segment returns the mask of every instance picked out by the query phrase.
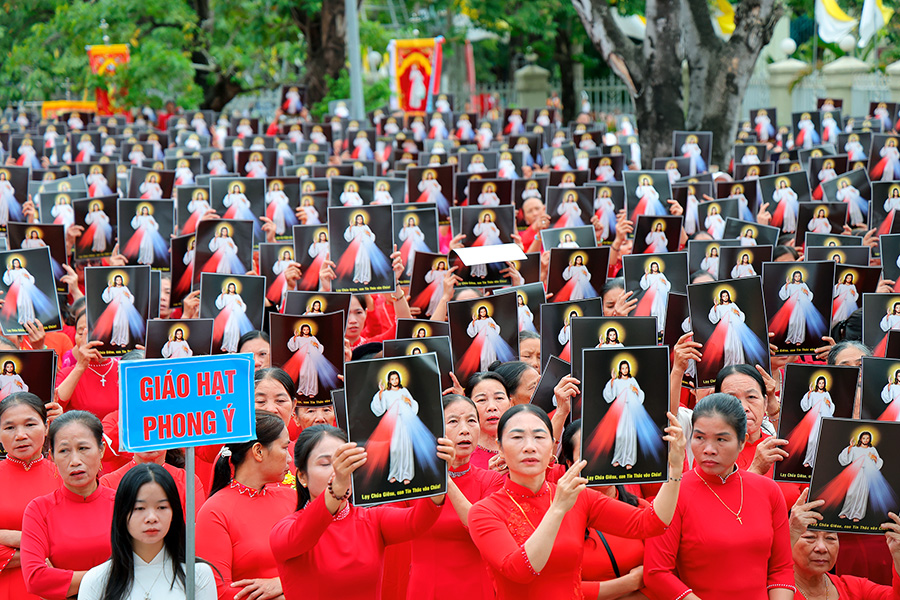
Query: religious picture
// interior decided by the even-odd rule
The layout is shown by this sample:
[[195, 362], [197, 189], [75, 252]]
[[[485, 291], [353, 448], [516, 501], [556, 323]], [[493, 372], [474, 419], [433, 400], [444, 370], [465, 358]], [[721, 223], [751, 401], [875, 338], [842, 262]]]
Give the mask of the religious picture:
[[745, 247], [752, 247], [765, 245], [769, 245], [773, 246], [778, 245], [778, 238], [781, 232], [778, 228], [759, 224], [750, 221], [746, 221], [729, 217], [725, 219], [724, 241], [731, 240], [737, 240], [738, 245]]
[[27, 167], [2, 166], [0, 170], [0, 232], [4, 232], [9, 221], [24, 221], [23, 206], [28, 199], [27, 192], [29, 176], [29, 171]]
[[290, 285], [286, 278], [286, 271], [292, 265], [296, 264], [294, 260], [294, 250], [291, 243], [262, 243], [259, 247], [259, 271], [266, 279], [266, 299], [274, 306], [281, 307], [288, 292], [293, 289], [293, 281]]
[[717, 279], [735, 279], [758, 276], [762, 273], [762, 263], [771, 261], [772, 251], [772, 246], [767, 245], [754, 247], [726, 246], [721, 247], [721, 259]]
[[436, 355], [441, 376], [441, 387], [444, 391], [454, 386], [450, 374], [453, 370], [452, 354], [449, 336], [386, 340], [383, 345], [383, 356], [386, 358], [434, 353]]
[[758, 180], [762, 202], [769, 204], [768, 210], [772, 216], [770, 224], [781, 229], [783, 233], [796, 233], [798, 229], [798, 216], [800, 203], [809, 201], [810, 197], [808, 178], [804, 172], [794, 172], [763, 177]]
[[198, 284], [202, 273], [215, 273], [223, 275], [244, 275], [252, 268], [252, 233], [253, 223], [249, 221], [219, 219], [199, 222], [197, 228], [193, 274], [194, 287]]
[[111, 256], [116, 241], [117, 205], [117, 198], [113, 196], [105, 196], [86, 199], [74, 200], [74, 224], [79, 225], [85, 229], [76, 240], [74, 249], [76, 260], [101, 258]]
[[626, 197], [626, 209], [630, 220], [636, 224], [639, 215], [658, 216], [665, 216], [669, 214], [667, 200], [672, 198], [671, 187], [669, 183], [668, 174], [664, 171], [627, 171], [623, 173]]
[[211, 354], [214, 319], [193, 319], [187, 320], [151, 319], [147, 322], [146, 358], [180, 358], [192, 356], [205, 356]]
[[24, 223], [10, 222], [7, 228], [7, 240], [9, 249], [21, 249], [46, 248], [50, 249], [50, 258], [51, 272], [56, 285], [56, 291], [61, 294], [68, 294], [68, 284], [62, 281], [66, 273], [62, 266], [67, 263], [67, 252], [66, 241], [63, 227], [59, 225], [34, 223], [28, 224]]
[[551, 228], [567, 228], [580, 227], [590, 223], [593, 215], [593, 190], [587, 187], [577, 188], [555, 187], [547, 187], [547, 198], [546, 211], [551, 220]]
[[436, 455], [437, 439], [443, 436], [443, 415], [437, 357], [433, 353], [348, 362], [345, 366], [345, 391], [349, 438], [366, 449], [367, 463], [353, 473], [353, 505], [363, 506], [432, 496], [446, 492], [446, 466]]
[[410, 319], [398, 318], [396, 326], [396, 339], [418, 338], [422, 338], [444, 336], [449, 336], [450, 332], [449, 323], [442, 321], [435, 321], [419, 319]]
[[758, 364], [769, 371], [769, 349], [766, 342], [768, 338], [760, 277], [736, 279], [692, 284], [687, 286], [690, 323], [694, 341], [700, 343], [703, 360], [697, 364], [699, 387], [708, 387], [715, 383], [718, 372], [724, 367], [739, 364]]
[[185, 235], [194, 233], [201, 218], [213, 210], [211, 206], [208, 187], [192, 186], [178, 186], [176, 190], [176, 203], [177, 221], [176, 228], [179, 235]]
[[541, 349], [540, 354], [542, 362], [546, 363], [551, 356], [555, 356], [569, 363], [572, 363], [572, 330], [574, 319], [578, 317], [603, 317], [603, 305], [602, 298], [598, 297], [590, 299], [567, 303], [546, 303], [541, 306]]
[[335, 270], [337, 277], [332, 283], [333, 291], [356, 292], [388, 292], [394, 290], [395, 280], [390, 258], [393, 242], [391, 214], [391, 206], [369, 206], [360, 208], [336, 207], [329, 208], [328, 236], [330, 240], [330, 251], [336, 265]]
[[[466, 237], [461, 241], [466, 248], [495, 246], [512, 243], [512, 235], [515, 231], [514, 207], [509, 205], [487, 209], [471, 206], [459, 208], [460, 220], [459, 228], [453, 227], [454, 234], [463, 233]], [[451, 267], [457, 267], [457, 275], [461, 277], [460, 285], [477, 287], [507, 285], [511, 282], [509, 276], [503, 272], [509, 266], [504, 262], [493, 262], [474, 264], [468, 267], [458, 257], [455, 252], [451, 252]]]
[[580, 227], [562, 228], [551, 228], [540, 230], [541, 243], [545, 249], [559, 248], [566, 249], [591, 248], [597, 246], [594, 227], [590, 225]]
[[0, 262], [4, 267], [0, 289], [4, 302], [0, 312], [0, 327], [4, 335], [28, 335], [26, 324], [42, 324], [45, 331], [58, 331], [62, 326], [57, 291], [52, 274], [50, 262], [50, 253], [48, 248], [34, 248], [23, 250], [13, 250], [0, 252]]
[[88, 332], [88, 341], [101, 341], [102, 345], [97, 348], [103, 356], [120, 356], [145, 343], [146, 324], [149, 314], [150, 278], [150, 267], [145, 265], [118, 267], [86, 267], [85, 272], [85, 280]]
[[707, 172], [711, 157], [713, 134], [708, 132], [675, 131], [673, 134], [673, 147], [676, 153], [689, 159], [689, 175], [696, 175], [702, 173]]
[[432, 203], [436, 205], [439, 216], [439, 224], [444, 225], [449, 223], [449, 211], [451, 204], [450, 198], [454, 197], [453, 179], [454, 167], [449, 165], [441, 166], [412, 167], [406, 170], [409, 199], [409, 203]]
[[886, 422], [833, 418], [822, 422], [816, 462], [810, 485], [809, 500], [824, 500], [826, 504], [816, 509], [824, 518], [809, 528], [852, 533], [885, 534], [880, 524], [891, 521], [887, 513], [900, 511], [900, 473], [890, 465], [900, 450], [900, 425]]
[[451, 343], [453, 348], [454, 364], [454, 371], [459, 381], [467, 380], [473, 373], [487, 370], [495, 361], [506, 362], [517, 359], [518, 353], [517, 300], [511, 293], [493, 297], [454, 301], [448, 304]]
[[171, 199], [174, 187], [175, 171], [145, 168], [138, 165], [132, 167], [130, 171], [127, 198], [147, 200]]
[[860, 372], [860, 367], [816, 365], [794, 363], [787, 365], [785, 369], [778, 437], [789, 441], [784, 448], [789, 455], [774, 464], [776, 481], [785, 481], [805, 483], [809, 482], [816, 460], [816, 450], [824, 418], [851, 418]]
[[641, 215], [638, 219], [635, 227], [633, 254], [658, 254], [677, 251], [680, 245], [682, 216], [652, 217]]
[[587, 248], [573, 250], [557, 248], [550, 249], [550, 260], [547, 287], [547, 293], [553, 295], [549, 298], [553, 302], [568, 302], [597, 297], [603, 287], [608, 269], [609, 253], [609, 247]]
[[265, 213], [265, 180], [256, 178], [211, 178], [210, 183], [210, 195], [212, 199], [212, 207], [223, 219], [248, 221], [252, 223], [252, 229], [254, 246], [265, 240], [260, 219]]
[[159, 270], [168, 271], [170, 265], [168, 241], [172, 235], [174, 224], [173, 204], [171, 200], [145, 201], [119, 199], [117, 213], [123, 217], [119, 229], [119, 252], [128, 258], [130, 264], [147, 265]]
[[764, 283], [763, 292], [769, 329], [774, 334], [768, 341], [775, 346], [778, 354], [812, 354], [825, 343], [823, 339], [830, 331], [830, 319], [832, 304], [835, 264], [830, 261], [815, 262], [771, 262], [763, 264], [762, 279]]
[[669, 291], [684, 292], [687, 281], [687, 256], [685, 252], [656, 255], [630, 255], [623, 258], [623, 268], [626, 291], [630, 291], [638, 301], [631, 316], [654, 316], [657, 320], [658, 333], [662, 333]]
[[7, 350], [0, 354], [0, 401], [12, 394], [19, 392], [29, 392], [38, 396], [44, 404], [54, 402], [57, 365], [57, 357], [54, 351], [50, 349], [36, 350]]
[[642, 346], [630, 348], [604, 348], [583, 350], [583, 398], [581, 414], [583, 438], [581, 457], [589, 462], [582, 473], [590, 485], [610, 485], [619, 483], [664, 481], [667, 476], [667, 445], [663, 439], [668, 422], [666, 415], [669, 403], [668, 380], [652, 375], [664, 365], [669, 369], [667, 348]]
[[885, 353], [886, 337], [888, 332], [892, 330], [900, 330], [900, 295], [889, 293], [862, 293], [863, 318], [862, 329], [862, 342], [873, 349], [873, 355], [883, 357]]
[[408, 285], [413, 272], [414, 259], [417, 252], [425, 252], [430, 253], [438, 250], [438, 217], [435, 206], [402, 204], [392, 208], [394, 244], [399, 248], [404, 267], [404, 271], [398, 281], [401, 285]]
[[175, 258], [171, 261], [171, 278], [170, 307], [182, 307], [183, 299], [192, 291], [193, 283], [194, 258], [196, 251], [196, 235], [186, 235], [171, 238], [170, 243], [170, 255]]
[[519, 286], [513, 286], [493, 291], [493, 296], [509, 293], [515, 293], [517, 301], [518, 330], [539, 333], [540, 321], [540, 307], [547, 300], [542, 282], [528, 283]]
[[798, 221], [799, 225], [797, 229], [795, 244], [799, 246], [804, 241], [806, 232], [821, 234], [841, 233], [846, 220], [847, 205], [841, 203], [807, 202], [799, 204]]
[[653, 346], [657, 344], [657, 330], [655, 318], [650, 317], [573, 317], [571, 331], [571, 358], [572, 376], [579, 380], [582, 379], [583, 372], [582, 350], [596, 348], [618, 348], [640, 346]]
[[280, 367], [290, 375], [296, 385], [297, 393], [304, 401], [323, 402], [330, 398], [330, 391], [343, 386], [337, 376], [342, 372], [344, 356], [341, 336], [332, 334], [343, 330], [345, 316], [343, 312], [316, 313], [312, 312], [301, 317], [270, 313], [270, 351], [272, 365]]
[[264, 302], [265, 278], [260, 276], [246, 275], [227, 275], [211, 273], [203, 273], [200, 282], [200, 318], [214, 318], [212, 346], [212, 354], [236, 353], [238, 349], [238, 342], [241, 336], [250, 331], [262, 329]]

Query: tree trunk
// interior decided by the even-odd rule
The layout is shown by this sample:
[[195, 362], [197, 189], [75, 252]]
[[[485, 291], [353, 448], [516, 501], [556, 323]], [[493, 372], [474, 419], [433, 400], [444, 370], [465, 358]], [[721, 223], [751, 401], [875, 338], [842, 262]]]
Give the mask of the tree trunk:
[[558, 64], [560, 72], [560, 98], [563, 108], [562, 120], [565, 124], [573, 121], [578, 113], [580, 103], [578, 102], [574, 76], [575, 64], [572, 56], [571, 31], [571, 23], [560, 28], [555, 39], [555, 46], [554, 59]]
[[[200, 108], [217, 111], [223, 110], [227, 103], [243, 91], [243, 87], [235, 83], [226, 75], [220, 74], [216, 76], [215, 84], [203, 86], [204, 90], [204, 98]], [[198, 71], [196, 74], [204, 80], [210, 73]]]
[[[770, 39], [775, 26], [783, 11], [782, 6], [773, 0], [745, 0], [737, 7], [735, 22], [740, 24], [726, 43], [715, 37], [715, 43], [705, 43], [700, 54], [688, 56], [690, 75], [690, 96], [692, 100], [689, 107], [687, 125], [689, 129], [711, 131], [713, 135], [712, 162], [724, 168], [730, 160], [739, 120], [743, 116], [740, 112], [747, 86], [762, 48]], [[697, 12], [694, 20], [705, 25], [710, 20], [701, 21]], [[698, 0], [684, 0], [690, 4]], [[695, 97], [702, 101], [693, 102]]]
[[[778, 0], [743, 0], [736, 6], [735, 31], [726, 43], [716, 36], [706, 0], [646, 0], [646, 29], [645, 41], [639, 48], [623, 34], [616, 24], [606, 0], [572, 0], [590, 39], [612, 69], [627, 86], [634, 101], [644, 167], [649, 165], [653, 157], [670, 156], [672, 152], [672, 132], [679, 129], [711, 131], [713, 135], [712, 161], [724, 166], [730, 154], [735, 136], [741, 103], [759, 53], [769, 39], [782, 10]], [[690, 73], [690, 96], [686, 123], [683, 110], [682, 58], [687, 60]]]
[[307, 46], [306, 74], [307, 98], [307, 105], [311, 106], [324, 98], [328, 92], [327, 77], [337, 78], [345, 67], [346, 55], [346, 27], [344, 5], [342, 0], [326, 0], [321, 3], [321, 12], [307, 13], [296, 7], [292, 7], [291, 12], [294, 19], [306, 38]]

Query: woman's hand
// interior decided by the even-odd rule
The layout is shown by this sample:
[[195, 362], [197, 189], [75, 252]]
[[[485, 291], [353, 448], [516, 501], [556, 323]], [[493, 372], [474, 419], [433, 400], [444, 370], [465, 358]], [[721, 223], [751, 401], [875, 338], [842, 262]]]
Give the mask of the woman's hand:
[[320, 270], [319, 276], [320, 290], [323, 291], [328, 292], [332, 291], [332, 283], [335, 278], [336, 280], [335, 263], [330, 260], [330, 255], [326, 253], [325, 259]]
[[84, 230], [83, 226], [73, 224], [66, 229], [65, 238], [67, 255], [73, 251], [78, 238], [83, 234]]
[[777, 438], [773, 436], [765, 439], [758, 445], [752, 462], [750, 466], [747, 470], [762, 475], [766, 475], [774, 463], [782, 460], [788, 456], [788, 452], [781, 447], [788, 444], [787, 440]]
[[350, 489], [351, 483], [351, 474], [367, 462], [367, 454], [364, 448], [359, 446], [354, 442], [349, 442], [339, 446], [335, 452], [332, 459], [332, 464], [334, 472], [334, 478], [332, 482], [332, 490], [335, 496], [340, 498]]
[[616, 301], [613, 310], [613, 316], [623, 317], [628, 316], [637, 304], [638, 300], [633, 297], [633, 292], [628, 291], [619, 296]]
[[283, 592], [282, 586], [279, 577], [268, 579], [245, 579], [231, 583], [231, 588], [243, 588], [234, 596], [234, 600], [273, 600], [282, 596]]
[[700, 351], [702, 347], [700, 343], [693, 341], [693, 332], [688, 332], [679, 338], [673, 350], [674, 355], [673, 362], [673, 372], [677, 371], [683, 374], [687, 370], [690, 360], [694, 360], [696, 363], [700, 363], [702, 359], [702, 355]]
[[453, 250], [454, 249], [458, 249], [465, 247], [462, 241], [467, 235], [460, 233], [453, 237], [449, 243], [449, 249]]
[[402, 276], [405, 269], [402, 259], [401, 253], [395, 243], [393, 246], [393, 251], [390, 255], [395, 282], [399, 280]]
[[587, 483], [587, 479], [581, 476], [581, 472], [588, 462], [584, 460], [580, 460], [572, 465], [558, 481], [557, 486], [556, 495], [553, 500], [550, 508], [565, 513], [569, 511], [575, 504], [580, 493], [586, 489]]
[[72, 352], [77, 362], [77, 366], [85, 370], [90, 362], [102, 362], [103, 358], [97, 348], [103, 345], [102, 341], [95, 340], [89, 341], [82, 345], [73, 347]]
[[75, 270], [67, 264], [61, 263], [65, 273], [60, 279], [60, 282], [66, 284], [68, 293], [73, 299], [73, 301], [84, 296], [78, 285], [78, 276]]
[[675, 473], [674, 477], [680, 477], [684, 466], [686, 442], [684, 432], [676, 416], [671, 412], [667, 412], [667, 417], [670, 425], [664, 429], [666, 434], [662, 439], [670, 444], [669, 449], [668, 457], [670, 477], [673, 477], [673, 470]]
[[448, 438], [441, 437], [437, 441], [437, 457], [450, 465], [455, 460], [456, 454], [456, 447], [454, 442]]
[[262, 224], [261, 228], [265, 235], [266, 241], [268, 243], [276, 243], [276, 227], [274, 221], [266, 217], [258, 217]]
[[558, 384], [554, 387], [553, 392], [557, 407], [557, 413], [561, 412], [567, 416], [571, 411], [571, 401], [580, 391], [579, 387], [580, 381], [569, 374], [560, 380]]
[[772, 217], [771, 213], [768, 211], [769, 203], [767, 202], [761, 205], [756, 216], [756, 220], [758, 224], [769, 225], [771, 221]]
[[27, 337], [30, 347], [35, 350], [44, 349], [45, 347], [45, 338], [46, 336], [44, 326], [40, 321], [35, 320], [24, 323], [23, 326], [27, 333]]
[[524, 278], [516, 268], [512, 262], [506, 262], [507, 267], [499, 272], [503, 275], [511, 280], [511, 286], [517, 286], [524, 285]]
[[183, 313], [182, 318], [189, 319], [198, 318], [199, 314], [200, 290], [195, 290], [185, 297], [182, 303], [183, 307]]
[[111, 255], [108, 259], [110, 266], [126, 266], [128, 261], [126, 256], [119, 253], [119, 244], [117, 243], [114, 247]]
[[490, 470], [505, 474], [508, 470], [508, 466], [506, 463], [505, 458], [498, 454], [493, 456], [489, 459], [488, 468]]
[[791, 545], [793, 546], [800, 537], [805, 534], [809, 526], [816, 524], [823, 519], [823, 516], [818, 512], [815, 509], [825, 504], [825, 500], [816, 500], [808, 503], [809, 488], [805, 488], [802, 492], [790, 511], [790, 521], [789, 519]]

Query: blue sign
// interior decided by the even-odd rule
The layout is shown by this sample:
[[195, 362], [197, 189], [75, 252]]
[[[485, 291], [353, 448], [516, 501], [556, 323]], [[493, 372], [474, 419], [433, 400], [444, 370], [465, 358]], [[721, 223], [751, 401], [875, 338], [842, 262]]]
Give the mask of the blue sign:
[[247, 441], [255, 438], [254, 375], [253, 354], [227, 354], [225, 355], [128, 361], [120, 362], [119, 438], [122, 448], [132, 453], [184, 447]]

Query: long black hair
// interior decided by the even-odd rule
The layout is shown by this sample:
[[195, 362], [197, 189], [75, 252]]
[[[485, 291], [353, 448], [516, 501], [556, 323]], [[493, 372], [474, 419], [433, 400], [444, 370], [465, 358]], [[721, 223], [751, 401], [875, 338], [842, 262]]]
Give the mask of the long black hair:
[[256, 426], [256, 439], [241, 443], [227, 445], [220, 454], [216, 461], [214, 468], [213, 482], [208, 497], [212, 497], [216, 493], [229, 485], [233, 477], [232, 466], [235, 470], [243, 463], [252, 447], [257, 443], [267, 447], [278, 439], [285, 427], [285, 423], [279, 416], [267, 411], [255, 410]]
[[[309, 459], [314, 449], [325, 436], [332, 436], [346, 443], [349, 439], [344, 431], [336, 427], [325, 424], [320, 424], [303, 429], [296, 441], [294, 451], [294, 463], [298, 473], [306, 472]], [[298, 500], [297, 505], [297, 510], [301, 510], [311, 498], [308, 488], [302, 485], [297, 481], [296, 487]]]
[[180, 583], [182, 589], [186, 589], [185, 573], [182, 565], [185, 561], [185, 519], [177, 487], [173, 478], [163, 467], [154, 463], [141, 463], [129, 470], [120, 482], [115, 495], [111, 532], [111, 561], [105, 588], [100, 600], [122, 600], [129, 596], [133, 586], [135, 569], [133, 543], [128, 527], [141, 486], [150, 483], [157, 483], [163, 490], [171, 507], [172, 517], [169, 529], [163, 540], [164, 548], [172, 560], [173, 577], [170, 589], [174, 589], [176, 581]]
[[508, 396], [513, 395], [520, 386], [524, 373], [534, 368], [522, 361], [510, 361], [502, 363], [500, 361], [496, 361], [489, 366], [489, 371], [499, 374], [503, 378]]

